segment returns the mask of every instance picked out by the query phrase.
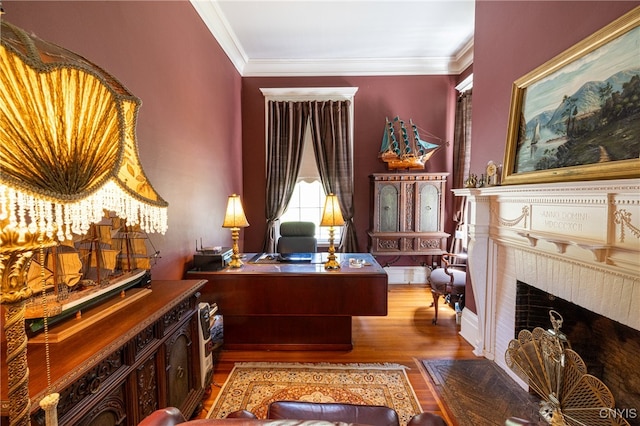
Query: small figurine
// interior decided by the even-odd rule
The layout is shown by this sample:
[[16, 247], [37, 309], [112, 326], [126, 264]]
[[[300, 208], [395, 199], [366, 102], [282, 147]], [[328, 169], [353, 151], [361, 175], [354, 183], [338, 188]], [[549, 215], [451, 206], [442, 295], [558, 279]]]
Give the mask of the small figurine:
[[477, 184], [477, 179], [476, 175], [472, 173], [472, 174], [468, 175], [470, 176], [465, 180], [465, 184], [464, 182], [466, 188], [475, 188]]
[[487, 185], [490, 186], [495, 186], [500, 184], [500, 175], [499, 166], [496, 165], [493, 161], [489, 161], [487, 165], [487, 170], [486, 168], [487, 176]]
[[482, 173], [480, 177], [477, 181], [477, 187], [480, 188], [484, 187], [486, 182], [484, 173], [483, 175]]

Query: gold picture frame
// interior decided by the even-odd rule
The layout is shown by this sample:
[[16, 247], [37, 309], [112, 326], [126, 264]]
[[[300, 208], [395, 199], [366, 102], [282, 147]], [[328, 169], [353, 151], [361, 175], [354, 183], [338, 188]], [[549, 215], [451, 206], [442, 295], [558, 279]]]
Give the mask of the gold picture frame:
[[640, 6], [628, 13], [514, 82], [512, 89], [502, 184], [512, 184], [631, 178], [640, 177], [640, 102], [634, 107], [625, 109], [622, 99], [632, 91], [633, 97], [640, 94], [640, 57], [636, 48], [640, 43]]

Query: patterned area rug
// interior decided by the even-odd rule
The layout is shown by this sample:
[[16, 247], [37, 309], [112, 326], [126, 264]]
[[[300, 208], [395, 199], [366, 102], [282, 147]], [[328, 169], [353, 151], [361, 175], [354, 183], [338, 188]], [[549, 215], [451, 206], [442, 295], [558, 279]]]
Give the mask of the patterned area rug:
[[506, 419], [510, 417], [518, 417], [535, 421], [540, 425], [547, 425], [538, 414], [539, 398], [522, 389], [514, 380], [492, 361], [483, 358], [466, 360], [421, 360], [435, 386], [436, 391], [459, 426], [491, 426], [504, 425]]
[[207, 418], [224, 418], [228, 413], [242, 409], [250, 411], [259, 418], [264, 419], [270, 402], [278, 400], [297, 400], [315, 402], [340, 402], [367, 405], [383, 405], [393, 408], [398, 413], [401, 425], [406, 425], [411, 418], [422, 411], [405, 371], [407, 367], [396, 364], [335, 364], [281, 363], [236, 363], [233, 369], [208, 413]]

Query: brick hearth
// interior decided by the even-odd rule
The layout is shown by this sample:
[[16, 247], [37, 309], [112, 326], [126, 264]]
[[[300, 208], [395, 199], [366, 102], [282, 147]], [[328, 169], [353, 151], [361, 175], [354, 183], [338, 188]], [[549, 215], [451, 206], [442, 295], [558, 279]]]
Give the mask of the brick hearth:
[[585, 362], [589, 373], [601, 379], [612, 392], [618, 408], [627, 408], [640, 407], [640, 377], [637, 372], [640, 371], [640, 359], [637, 355], [640, 351], [640, 331], [628, 327], [522, 282], [518, 282], [516, 294], [516, 328], [514, 336], [522, 329], [531, 330], [537, 327], [547, 330], [551, 328], [549, 311], [553, 310], [559, 313], [564, 319], [561, 330], [567, 337], [572, 349], [578, 353]]

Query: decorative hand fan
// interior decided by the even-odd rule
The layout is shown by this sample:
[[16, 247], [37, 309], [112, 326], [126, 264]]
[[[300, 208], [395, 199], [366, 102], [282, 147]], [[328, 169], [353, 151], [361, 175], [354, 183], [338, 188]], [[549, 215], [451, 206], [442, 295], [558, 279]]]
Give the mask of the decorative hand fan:
[[606, 385], [596, 377], [588, 374], [585, 363], [577, 353], [571, 349], [565, 335], [560, 332], [563, 320], [560, 314], [552, 310], [549, 315], [554, 330], [544, 330], [538, 327], [531, 332], [524, 329], [518, 334], [518, 338], [511, 341], [505, 355], [506, 364], [519, 376], [528, 378], [529, 386], [541, 397], [540, 414], [552, 426], [581, 426], [630, 425], [623, 417], [616, 413], [614, 399]]

